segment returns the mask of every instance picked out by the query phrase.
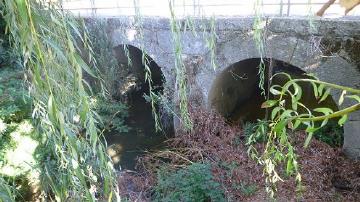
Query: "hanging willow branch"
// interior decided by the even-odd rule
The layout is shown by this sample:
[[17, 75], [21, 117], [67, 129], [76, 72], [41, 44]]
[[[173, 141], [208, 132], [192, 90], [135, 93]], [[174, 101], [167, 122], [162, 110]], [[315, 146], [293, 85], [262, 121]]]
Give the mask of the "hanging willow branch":
[[[257, 132], [251, 135], [248, 141], [250, 155], [256, 158], [260, 164], [264, 166], [264, 173], [266, 176], [267, 190], [272, 198], [276, 191], [276, 183], [283, 180], [278, 176], [276, 165], [283, 163], [285, 164], [285, 170], [288, 175], [296, 175], [295, 180], [300, 188], [301, 184], [301, 175], [299, 169], [295, 150], [289, 138], [288, 129], [295, 130], [301, 126], [306, 127], [307, 137], [303, 146], [307, 147], [312, 139], [314, 132], [325, 126], [331, 118], [341, 117], [337, 122], [341, 126], [346, 122], [349, 113], [360, 110], [360, 90], [329, 83], [321, 81], [314, 77], [314, 79], [292, 79], [291, 76], [285, 73], [278, 73], [273, 76], [285, 76], [289, 81], [282, 86], [274, 85], [269, 89], [275, 99], [266, 101], [262, 104], [262, 108], [271, 108], [271, 117], [268, 122], [264, 122], [257, 127], [257, 131], [262, 131], [262, 133]], [[313, 93], [320, 103], [326, 99], [329, 95], [331, 90], [339, 90], [342, 92], [338, 102], [340, 107], [346, 99], [353, 100], [356, 104], [335, 112], [331, 109], [325, 107], [321, 108], [310, 109], [300, 102], [303, 90], [299, 84], [304, 82], [309, 83], [313, 86]], [[260, 158], [255, 148], [251, 146], [261, 135], [267, 140], [266, 146]], [[265, 132], [264, 125], [269, 128], [269, 132]], [[323, 115], [318, 116], [314, 115], [314, 111]], [[320, 126], [318, 126], [317, 122], [321, 122]], [[286, 107], [290, 105], [292, 107]]]
[[[152, 78], [152, 73], [149, 65], [150, 63], [149, 57], [146, 54], [144, 50], [144, 37], [141, 12], [140, 14], [139, 0], [134, 0], [135, 16], [135, 23], [138, 31], [141, 44], [140, 48], [142, 53], [142, 64], [144, 65], [145, 69], [145, 82], [147, 82], [149, 87], [149, 97], [148, 95], [152, 108], [152, 113], [155, 123], [155, 127], [156, 131], [160, 131], [162, 130], [160, 118], [157, 112], [156, 108], [157, 104], [157, 100], [159, 100], [159, 94], [158, 96], [154, 90], [154, 88]], [[127, 50], [125, 52], [128, 58], [129, 64], [131, 64], [131, 61]], [[128, 47], [124, 47], [125, 50]]]
[[169, 0], [169, 8], [171, 16], [170, 21], [171, 30], [172, 34], [173, 42], [173, 47], [175, 55], [175, 59], [176, 81], [176, 87], [178, 92], [178, 96], [180, 100], [179, 107], [180, 108], [181, 122], [185, 128], [187, 130], [192, 128], [192, 123], [188, 110], [188, 105], [187, 86], [186, 71], [185, 66], [182, 59], [182, 52], [181, 35], [179, 22], [176, 19], [175, 12], [173, 7], [174, 3], [172, 0]]
[[264, 19], [263, 21], [262, 7], [263, 1], [261, 0], [256, 0], [254, 5], [255, 17], [253, 27], [253, 38], [254, 40], [260, 56], [260, 63], [258, 67], [259, 69], [259, 88], [260, 88], [262, 92], [260, 93], [265, 96], [266, 96], [265, 89], [264, 84], [265, 86], [265, 63], [263, 57], [264, 59], [265, 53], [265, 44], [264, 29], [266, 25], [266, 21]]
[[78, 23], [71, 16], [59, 11], [55, 5], [42, 0], [35, 1], [29, 0], [1, 0], [0, 2], [2, 16], [6, 21], [14, 48], [22, 54], [23, 64], [29, 75], [29, 83], [34, 103], [33, 116], [37, 126], [38, 132], [46, 137], [46, 141], [43, 146], [48, 148], [49, 152], [42, 163], [41, 187], [49, 199], [60, 201], [94, 201], [101, 198], [111, 201], [118, 197], [116, 177], [109, 158], [105, 154], [105, 149], [98, 136], [97, 119], [88, 93], [91, 89], [85, 85], [82, 75], [83, 71], [94, 77], [96, 71], [87, 66], [80, 56], [80, 51], [86, 51], [91, 55], [91, 49], [81, 50], [76, 42], [88, 44], [86, 33], [82, 33]]

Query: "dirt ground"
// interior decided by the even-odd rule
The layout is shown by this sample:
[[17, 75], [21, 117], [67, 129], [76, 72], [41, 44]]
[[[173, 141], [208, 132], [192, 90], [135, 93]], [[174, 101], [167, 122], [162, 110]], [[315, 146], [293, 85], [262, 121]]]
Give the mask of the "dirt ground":
[[[265, 190], [265, 179], [263, 175], [262, 167], [249, 157], [247, 152], [248, 148], [244, 143], [245, 139], [242, 129], [228, 125], [222, 118], [214, 113], [209, 113], [202, 110], [196, 109], [191, 114], [194, 125], [193, 131], [180, 133], [175, 138], [168, 141], [170, 150], [147, 154], [138, 160], [138, 171], [122, 172], [119, 176], [119, 182], [120, 194], [132, 201], [150, 201], [153, 193], [153, 188], [156, 184], [156, 170], [161, 166], [166, 165], [175, 169], [187, 165], [191, 162], [211, 162], [214, 178], [223, 185], [224, 192], [229, 201], [272, 201]], [[360, 162], [349, 160], [342, 153], [341, 148], [334, 148], [314, 138], [308, 148], [303, 147], [306, 136], [305, 132], [299, 131], [291, 135], [298, 157], [302, 177], [301, 192], [298, 188], [293, 177], [281, 176], [284, 181], [277, 184], [276, 201], [360, 201]], [[262, 142], [254, 146], [260, 151], [265, 146]], [[278, 172], [283, 173], [280, 164]]]

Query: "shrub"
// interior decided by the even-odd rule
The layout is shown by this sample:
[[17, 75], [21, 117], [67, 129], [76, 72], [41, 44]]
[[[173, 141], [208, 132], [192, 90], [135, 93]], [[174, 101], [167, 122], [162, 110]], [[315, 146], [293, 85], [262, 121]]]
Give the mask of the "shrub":
[[115, 130], [120, 133], [129, 131], [129, 127], [125, 125], [124, 120], [125, 122], [125, 119], [128, 115], [127, 110], [128, 112], [128, 109], [126, 105], [120, 102], [115, 101], [110, 99], [111, 100], [107, 99], [101, 96], [97, 96], [95, 106], [96, 111], [99, 115], [101, 117], [102, 123], [100, 127], [108, 131], [113, 130]]
[[341, 147], [343, 143], [343, 131], [342, 127], [338, 125], [337, 120], [329, 120], [329, 121], [325, 126], [314, 132], [314, 137], [319, 140], [323, 142], [324, 142], [332, 147]]
[[214, 180], [213, 177], [210, 164], [194, 163], [186, 167], [176, 171], [170, 171], [167, 169], [160, 169], [157, 176], [157, 185], [155, 188], [155, 201], [220, 201], [225, 201], [224, 193], [219, 183]]

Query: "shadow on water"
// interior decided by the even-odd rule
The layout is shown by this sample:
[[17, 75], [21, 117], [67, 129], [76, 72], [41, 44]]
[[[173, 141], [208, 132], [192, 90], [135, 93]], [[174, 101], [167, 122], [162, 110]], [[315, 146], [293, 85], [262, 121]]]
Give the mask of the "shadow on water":
[[146, 102], [145, 98], [143, 96], [145, 91], [137, 91], [132, 94], [128, 113], [129, 115], [125, 122], [130, 128], [128, 132], [119, 134], [115, 131], [111, 131], [106, 136], [107, 144], [114, 148], [109, 151], [109, 148], [108, 151], [114, 162], [115, 168], [119, 169], [119, 165], [123, 169], [127, 169], [131, 170], [135, 169], [136, 158], [142, 155], [147, 151], [151, 151], [159, 149], [164, 147], [164, 141], [168, 138], [168, 134], [172, 134], [170, 129], [164, 132], [156, 132], [155, 127], [155, 122], [153, 118], [152, 113], [151, 104]]
[[[149, 87], [145, 80], [145, 75], [142, 57], [143, 54], [141, 50], [133, 46], [127, 45], [127, 46], [121, 45], [114, 48], [114, 52], [120, 67], [128, 71], [126, 75], [133, 75], [136, 79], [135, 85], [129, 88], [126, 88], [120, 97], [126, 98], [129, 109], [128, 110], [128, 116], [124, 123], [130, 128], [128, 132], [119, 134], [115, 131], [112, 131], [105, 135], [108, 146], [107, 153], [112, 159], [116, 169], [124, 169], [135, 170], [136, 158], [144, 154], [145, 152], [157, 150], [165, 146], [164, 142], [169, 136], [174, 134], [172, 125], [171, 123], [169, 128], [163, 128], [164, 131], [160, 132], [156, 132], [155, 127], [155, 122], [152, 113], [151, 103], [149, 103], [145, 100], [144, 95], [149, 95]], [[151, 71], [151, 77], [155, 93], [162, 94], [163, 90], [164, 78], [161, 69], [152, 58], [145, 54], [147, 64]], [[126, 84], [126, 78], [124, 81], [125, 86], [131, 86]], [[167, 122], [172, 123], [171, 117]], [[128, 48], [128, 53], [124, 50]], [[165, 117], [170, 115], [164, 114]], [[131, 61], [129, 64], [129, 58]]]

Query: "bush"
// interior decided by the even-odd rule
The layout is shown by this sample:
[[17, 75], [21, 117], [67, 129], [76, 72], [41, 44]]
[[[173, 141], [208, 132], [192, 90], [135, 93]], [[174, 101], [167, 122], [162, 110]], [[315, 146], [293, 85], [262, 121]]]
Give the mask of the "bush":
[[129, 131], [129, 127], [125, 125], [125, 119], [128, 115], [127, 110], [128, 112], [128, 109], [126, 105], [120, 102], [115, 101], [110, 99], [111, 100], [107, 99], [101, 96], [97, 96], [96, 99], [95, 107], [96, 111], [99, 115], [101, 117], [102, 123], [100, 127], [108, 131], [112, 130], [116, 130], [118, 133], [127, 132]]
[[337, 120], [329, 120], [329, 121], [325, 126], [314, 132], [314, 137], [319, 140], [323, 142], [324, 142], [332, 147], [341, 147], [343, 143], [343, 129], [342, 127], [338, 125]]
[[157, 185], [155, 188], [155, 201], [194, 201], [198, 202], [205, 201], [225, 201], [224, 193], [219, 183], [214, 180], [213, 177], [210, 164], [195, 163], [184, 168], [174, 172], [167, 169], [160, 169], [157, 176]]

